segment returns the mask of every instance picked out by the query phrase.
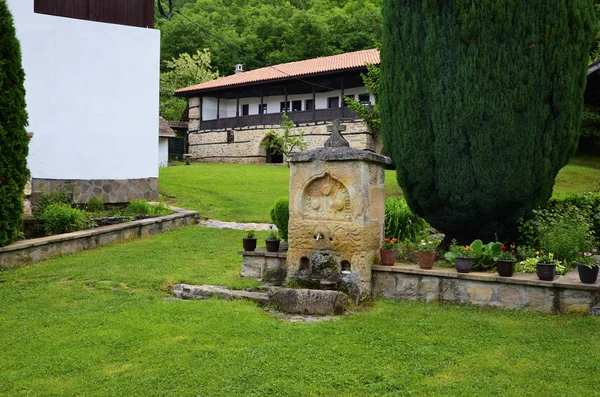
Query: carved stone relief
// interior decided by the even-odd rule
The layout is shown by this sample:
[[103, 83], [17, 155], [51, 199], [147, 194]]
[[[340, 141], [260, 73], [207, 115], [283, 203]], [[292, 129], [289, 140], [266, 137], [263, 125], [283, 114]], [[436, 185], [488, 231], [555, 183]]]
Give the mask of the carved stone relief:
[[303, 219], [308, 220], [352, 222], [352, 207], [351, 198], [347, 188], [338, 180], [325, 173], [324, 175], [313, 180], [305, 187], [302, 193], [302, 205]]

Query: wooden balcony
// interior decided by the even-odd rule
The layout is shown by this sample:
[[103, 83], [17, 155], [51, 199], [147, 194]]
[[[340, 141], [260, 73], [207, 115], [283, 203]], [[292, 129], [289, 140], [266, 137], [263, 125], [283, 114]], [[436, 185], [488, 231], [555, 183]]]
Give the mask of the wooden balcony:
[[[200, 126], [200, 130], [209, 130], [218, 129], [237, 128], [262, 125], [281, 125], [283, 113], [270, 113], [268, 114], [241, 116], [228, 118], [224, 118], [212, 120], [201, 121]], [[287, 113], [289, 119], [297, 123], [307, 123], [319, 121], [331, 121], [335, 119], [341, 119], [352, 120], [358, 117], [356, 113], [347, 108], [335, 108], [331, 109], [319, 109], [312, 111], [299, 111]]]

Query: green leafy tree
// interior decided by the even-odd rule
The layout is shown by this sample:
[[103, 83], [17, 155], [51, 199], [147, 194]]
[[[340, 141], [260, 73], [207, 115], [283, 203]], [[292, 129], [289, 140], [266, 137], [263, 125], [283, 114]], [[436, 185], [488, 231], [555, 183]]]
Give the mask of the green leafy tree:
[[381, 129], [381, 121], [379, 109], [379, 81], [380, 71], [379, 66], [371, 64], [367, 64], [367, 74], [361, 74], [361, 77], [369, 94], [373, 95], [375, 102], [372, 107], [365, 106], [352, 97], [345, 98], [345, 101], [349, 108], [358, 114], [358, 116], [364, 120], [370, 132], [374, 136], [378, 136]]
[[203, 52], [197, 51], [193, 56], [186, 53], [181, 54], [178, 58], [167, 62], [168, 71], [161, 73], [160, 80], [160, 113], [162, 117], [168, 120], [179, 120], [187, 105], [185, 99], [174, 97], [173, 94], [176, 89], [200, 83], [211, 80], [217, 77], [217, 73], [211, 71], [211, 56], [206, 48]]
[[304, 139], [304, 136], [302, 131], [297, 135], [290, 135], [290, 129], [294, 127], [294, 122], [288, 118], [287, 114], [283, 114], [281, 126], [282, 134], [274, 130], [276, 129], [270, 129], [265, 135], [264, 146], [272, 150], [276, 154], [282, 154], [287, 162], [291, 153], [296, 150], [298, 151], [302, 151], [306, 149], [307, 145]]
[[591, 0], [470, 1], [466, 0], [427, 1], [415, 0], [386, 0], [383, 11], [384, 21], [382, 51], [380, 105], [384, 146], [397, 165], [397, 177], [412, 210], [423, 217], [434, 227], [465, 242], [478, 238], [493, 239], [496, 232], [502, 240], [516, 231], [517, 220], [550, 199], [556, 175], [577, 148], [589, 50], [597, 26]]
[[19, 235], [22, 229], [23, 203], [23, 190], [29, 174], [27, 168], [26, 159], [28, 152], [28, 138], [25, 127], [28, 123], [28, 118], [26, 110], [24, 81], [24, 72], [22, 65], [20, 45], [17, 39], [13, 19], [5, 1], [0, 1], [0, 146], [0, 246], [10, 243]]

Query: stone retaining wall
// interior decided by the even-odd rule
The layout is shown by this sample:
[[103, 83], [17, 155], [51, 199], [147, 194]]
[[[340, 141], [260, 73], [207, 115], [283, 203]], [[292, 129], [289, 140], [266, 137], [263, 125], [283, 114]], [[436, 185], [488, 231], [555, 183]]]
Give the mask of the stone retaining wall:
[[496, 273], [457, 273], [455, 269], [437, 268], [429, 270], [421, 269], [416, 265], [398, 265], [394, 266], [374, 266], [372, 276], [372, 292], [374, 297], [383, 297], [394, 300], [412, 300], [435, 301], [454, 304], [467, 304], [476, 306], [547, 313], [591, 313], [594, 306], [600, 304], [600, 281], [591, 285], [581, 283], [576, 272], [572, 272], [553, 281], [540, 281], [535, 274], [518, 273], [509, 278], [501, 277]]
[[85, 250], [93, 249], [101, 246], [135, 239], [168, 231], [176, 228], [197, 224], [199, 216], [197, 212], [177, 209], [175, 214], [153, 218], [146, 219], [59, 235], [21, 241], [0, 248], [0, 269], [8, 269], [38, 262], [63, 255]]
[[[240, 163], [266, 163], [266, 151], [261, 145], [267, 132], [273, 128], [278, 132], [282, 133], [280, 125], [262, 125], [230, 129], [193, 131], [191, 126], [188, 139], [190, 152], [192, 161], [201, 162]], [[381, 141], [372, 137], [363, 121], [357, 120], [343, 122], [347, 129], [343, 134], [353, 148], [361, 150], [370, 150], [376, 153], [381, 153], [382, 149]], [[311, 123], [301, 123], [290, 129], [290, 136], [298, 135], [301, 131], [304, 135], [304, 139], [307, 144], [307, 150], [315, 149], [323, 146], [330, 134], [326, 128], [332, 122], [313, 122]], [[233, 134], [233, 141], [228, 142], [228, 132]]]

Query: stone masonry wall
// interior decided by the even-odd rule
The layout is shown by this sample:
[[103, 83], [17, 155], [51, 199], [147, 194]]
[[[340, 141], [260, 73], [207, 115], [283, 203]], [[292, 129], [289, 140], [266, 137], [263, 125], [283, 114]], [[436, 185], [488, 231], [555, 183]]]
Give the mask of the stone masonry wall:
[[51, 191], [60, 187], [71, 186], [75, 186], [75, 203], [87, 203], [92, 196], [98, 197], [103, 199], [105, 203], [125, 203], [140, 199], [151, 201], [158, 199], [158, 178], [127, 179], [121, 180], [71, 180], [43, 179], [33, 178], [32, 185], [31, 200], [35, 202], [41, 191]]
[[[189, 151], [192, 156], [190, 160], [200, 162], [241, 163], [266, 163], [266, 151], [261, 145], [267, 132], [273, 128], [276, 132], [283, 133], [279, 125], [266, 125], [229, 129], [233, 133], [234, 139], [232, 143], [227, 143], [228, 129], [215, 130], [195, 131], [194, 128], [198, 128], [197, 124], [190, 122], [189, 127]], [[343, 135], [353, 148], [381, 153], [382, 147], [380, 139], [376, 139], [369, 133], [365, 124], [360, 120], [342, 122], [347, 127]], [[290, 130], [290, 135], [304, 134], [304, 139], [307, 144], [307, 150], [315, 149], [323, 146], [330, 134], [326, 128], [332, 122], [314, 122], [312, 123], [301, 123]], [[192, 108], [190, 108], [190, 120], [192, 116]]]

